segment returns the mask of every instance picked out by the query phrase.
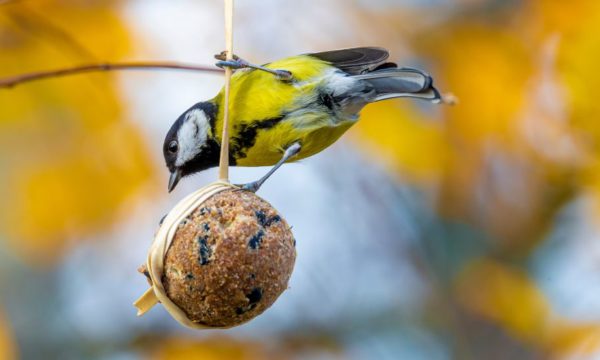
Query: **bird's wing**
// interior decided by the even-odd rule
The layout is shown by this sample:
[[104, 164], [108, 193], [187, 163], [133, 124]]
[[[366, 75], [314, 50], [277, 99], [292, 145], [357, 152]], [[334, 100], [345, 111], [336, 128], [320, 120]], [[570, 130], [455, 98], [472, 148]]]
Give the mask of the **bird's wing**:
[[395, 67], [395, 64], [385, 63], [386, 59], [389, 57], [389, 53], [386, 49], [378, 47], [362, 47], [358, 48], [353, 48], [329, 51], [317, 53], [305, 54], [330, 63], [341, 70], [354, 75], [371, 71], [380, 66], [386, 64]]

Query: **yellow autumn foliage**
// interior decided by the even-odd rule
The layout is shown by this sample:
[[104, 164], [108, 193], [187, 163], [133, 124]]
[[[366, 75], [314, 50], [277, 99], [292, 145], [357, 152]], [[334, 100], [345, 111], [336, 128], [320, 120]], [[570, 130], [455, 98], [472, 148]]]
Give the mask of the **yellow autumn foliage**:
[[264, 344], [259, 342], [243, 341], [222, 337], [213, 337], [203, 340], [198, 340], [178, 337], [166, 339], [157, 350], [149, 354], [148, 358], [152, 360], [177, 360], [192, 359], [215, 360], [227, 359], [230, 360], [255, 360], [281, 358], [272, 356], [276, 355], [266, 350]]
[[[34, 264], [50, 264], [59, 257], [66, 245], [78, 238], [106, 228], [114, 219], [114, 213], [125, 200], [152, 176], [152, 168], [139, 130], [125, 118], [113, 76], [106, 73], [48, 80], [20, 86], [10, 90], [0, 90], [0, 136], [5, 150], [0, 157], [2, 187], [0, 194], [3, 200], [0, 206], [0, 221], [8, 242], [15, 251]], [[76, 1], [67, 3], [60, 1], [41, 1], [32, 3], [5, 5], [0, 12], [0, 51], [11, 56], [0, 56], [0, 77], [37, 70], [57, 68], [98, 60], [114, 60], [125, 56], [130, 46], [128, 33], [113, 3]]]
[[[582, 8], [577, 21], [573, 20], [562, 38], [557, 61], [557, 66], [566, 88], [566, 99], [568, 106], [570, 123], [578, 133], [588, 152], [587, 162], [581, 172], [582, 183], [592, 189], [600, 201], [600, 161], [598, 161], [600, 153], [600, 127], [597, 122], [600, 117], [600, 104], [597, 100], [595, 94], [600, 84], [600, 75], [597, 68], [598, 60], [600, 56], [600, 3], [591, 1], [585, 3], [586, 6]], [[567, 8], [567, 3], [562, 7]]]
[[554, 312], [546, 297], [531, 278], [523, 271], [505, 264], [488, 259], [480, 259], [468, 265], [457, 279], [455, 286], [455, 292], [459, 303], [467, 310], [485, 318], [502, 328], [515, 338], [523, 342], [541, 349], [555, 359], [570, 355], [583, 355], [592, 353], [600, 348], [600, 324], [592, 323], [579, 323], [565, 319]]
[[0, 360], [10, 360], [17, 359], [17, 352], [13, 337], [9, 329], [8, 325], [4, 316], [0, 312]]
[[416, 181], [427, 181], [439, 177], [444, 166], [448, 161], [451, 149], [445, 141], [440, 124], [429, 121], [423, 114], [414, 107], [407, 104], [387, 101], [374, 104], [365, 108], [362, 113], [363, 120], [356, 125], [357, 130], [351, 133], [362, 135], [353, 137], [361, 144], [372, 158], [383, 158], [394, 172], [402, 173], [406, 172]]
[[470, 263], [458, 279], [456, 287], [459, 302], [471, 311], [486, 317], [503, 326], [517, 338], [534, 343], [541, 343], [549, 331], [551, 310], [544, 296], [537, 288], [534, 282], [529, 279], [525, 274], [502, 264], [488, 260], [481, 260]]
[[[457, 106], [439, 106], [426, 112], [406, 100], [399, 100], [394, 104], [376, 104], [364, 110], [362, 120], [354, 133], [370, 154], [391, 165], [390, 169], [419, 186], [435, 186], [440, 214], [454, 218], [465, 219], [491, 233], [503, 251], [525, 253], [535, 246], [552, 223], [552, 215], [573, 196], [576, 188], [600, 189], [600, 164], [599, 160], [600, 126], [596, 123], [600, 115], [600, 105], [594, 94], [600, 83], [597, 61], [600, 54], [600, 2], [585, 0], [565, 2], [542, 0], [500, 5], [492, 10], [483, 2], [465, 4], [464, 10], [436, 24], [407, 34], [417, 55], [428, 61], [426, 68], [433, 76], [440, 90], [452, 92], [461, 100]], [[428, 181], [421, 181], [426, 173]], [[387, 20], [391, 15], [381, 14]]]

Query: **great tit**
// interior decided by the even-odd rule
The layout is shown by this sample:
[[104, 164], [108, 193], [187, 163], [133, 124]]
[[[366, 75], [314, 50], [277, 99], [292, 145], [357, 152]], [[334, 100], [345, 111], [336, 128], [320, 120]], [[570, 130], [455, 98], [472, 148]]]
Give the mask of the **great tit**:
[[[229, 114], [230, 118], [230, 164], [240, 166], [265, 166], [276, 165], [263, 178], [245, 187], [254, 191], [282, 164], [289, 160], [298, 160], [314, 155], [331, 145], [358, 120], [360, 111], [365, 105], [382, 100], [405, 97], [423, 99], [433, 102], [441, 102], [440, 94], [433, 85], [432, 77], [422, 71], [410, 68], [400, 68], [394, 63], [386, 62], [389, 54], [386, 49], [375, 47], [362, 47], [293, 56], [261, 66], [255, 66], [238, 59], [220, 64], [239, 68], [231, 78]], [[168, 189], [172, 191], [182, 177], [213, 167], [218, 166], [223, 122], [223, 107], [224, 89], [212, 100], [197, 103], [183, 113], [175, 122], [166, 135], [163, 151], [167, 167], [171, 173]]]

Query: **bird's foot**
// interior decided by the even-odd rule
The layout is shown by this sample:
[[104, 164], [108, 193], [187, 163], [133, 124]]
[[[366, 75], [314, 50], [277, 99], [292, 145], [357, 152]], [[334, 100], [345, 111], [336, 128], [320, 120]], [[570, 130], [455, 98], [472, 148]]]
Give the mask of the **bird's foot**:
[[233, 69], [237, 69], [250, 68], [263, 71], [270, 73], [274, 75], [279, 79], [285, 81], [290, 81], [294, 78], [291, 72], [287, 70], [277, 69], [271, 69], [261, 66], [250, 63], [242, 59], [236, 55], [232, 55], [232, 59], [227, 59], [225, 50], [219, 54], [215, 55], [215, 58], [220, 61], [217, 61], [216, 66], [221, 68], [226, 67]]
[[273, 173], [281, 166], [287, 161], [299, 153], [301, 149], [301, 145], [298, 141], [286, 148], [282, 157], [263, 177], [255, 181], [246, 184], [236, 185], [242, 189], [253, 192], [257, 192], [260, 188]]
[[249, 191], [255, 193], [259, 190], [262, 185], [262, 182], [260, 181], [254, 181], [249, 183], [243, 184], [236, 184], [234, 185], [244, 190]]

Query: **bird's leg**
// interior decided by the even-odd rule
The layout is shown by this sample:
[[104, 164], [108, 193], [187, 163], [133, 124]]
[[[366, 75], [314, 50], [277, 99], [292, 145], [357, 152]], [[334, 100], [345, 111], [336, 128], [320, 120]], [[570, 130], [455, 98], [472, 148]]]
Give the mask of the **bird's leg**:
[[288, 160], [299, 153], [302, 147], [299, 142], [294, 143], [286, 149], [281, 159], [261, 178], [259, 180], [242, 185], [240, 186], [245, 190], [255, 192], [259, 190], [262, 185], [276, 170]]
[[293, 77], [291, 72], [287, 70], [274, 69], [270, 69], [259, 65], [255, 65], [248, 62], [233, 54], [233, 60], [226, 60], [226, 54], [227, 53], [223, 52], [214, 56], [218, 61], [215, 65], [222, 68], [225, 67], [229, 67], [233, 69], [251, 68], [263, 71], [270, 73], [274, 75], [281, 80], [290, 81]]

